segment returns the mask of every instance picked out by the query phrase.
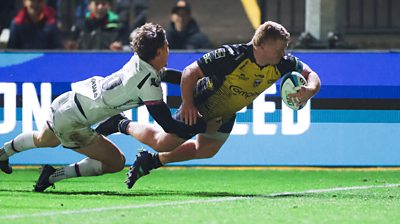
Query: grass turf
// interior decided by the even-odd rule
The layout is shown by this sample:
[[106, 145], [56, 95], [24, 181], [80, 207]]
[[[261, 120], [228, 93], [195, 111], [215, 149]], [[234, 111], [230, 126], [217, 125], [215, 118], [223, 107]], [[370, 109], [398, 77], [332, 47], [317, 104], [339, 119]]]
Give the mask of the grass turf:
[[396, 223], [400, 218], [400, 187], [387, 187], [289, 195], [271, 195], [275, 193], [290, 192], [300, 192], [313, 189], [329, 189], [343, 187], [381, 185], [389, 183], [399, 184], [400, 171], [377, 171], [309, 170], [213, 170], [189, 168], [185, 169], [160, 169], [138, 181], [132, 190], [128, 190], [123, 182], [126, 171], [115, 174], [96, 177], [76, 178], [56, 183], [56, 189], [49, 189], [44, 193], [31, 192], [38, 175], [37, 169], [16, 169], [12, 175], [0, 174], [0, 223], [108, 223], [124, 223], [128, 222], [139, 223]]

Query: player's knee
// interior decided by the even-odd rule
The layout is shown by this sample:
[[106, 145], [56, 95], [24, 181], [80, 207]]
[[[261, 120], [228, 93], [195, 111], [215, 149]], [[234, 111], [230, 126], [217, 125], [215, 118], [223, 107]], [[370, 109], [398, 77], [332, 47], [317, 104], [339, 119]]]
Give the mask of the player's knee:
[[125, 166], [126, 159], [124, 155], [120, 155], [120, 158], [113, 164], [114, 170], [114, 172], [118, 172], [122, 170], [123, 170], [123, 169]]
[[209, 152], [205, 155], [204, 159], [205, 158], [208, 159], [206, 158], [211, 158], [215, 156], [216, 154], [216, 152]]
[[[201, 158], [206, 159], [211, 158], [215, 156], [219, 150], [220, 149], [212, 148], [214, 149], [210, 149], [202, 150], [202, 152], [200, 156]], [[197, 157], [199, 157], [198, 155]]]
[[117, 156], [113, 156], [115, 157], [111, 159], [109, 159], [106, 161], [102, 161], [103, 165], [103, 170], [106, 170], [106, 173], [115, 173], [120, 171], [124, 168], [126, 160], [125, 156], [122, 154], [121, 154]]

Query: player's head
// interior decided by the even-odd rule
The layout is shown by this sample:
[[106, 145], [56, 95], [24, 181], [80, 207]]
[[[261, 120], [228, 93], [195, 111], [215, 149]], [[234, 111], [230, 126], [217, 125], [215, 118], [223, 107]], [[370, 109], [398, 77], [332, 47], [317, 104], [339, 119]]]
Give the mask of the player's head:
[[261, 60], [266, 64], [277, 64], [284, 55], [290, 39], [290, 34], [281, 24], [271, 21], [267, 21], [258, 27], [252, 39], [252, 43], [255, 49], [257, 49]]
[[[143, 60], [150, 63], [152, 60], [156, 60], [158, 65], [158, 63], [163, 64], [160, 66], [165, 66], [167, 62], [169, 50], [167, 41], [165, 31], [161, 25], [149, 23], [147, 23], [142, 26], [136, 29], [132, 37], [131, 46], [134, 52]], [[161, 69], [160, 67], [155, 69]]]

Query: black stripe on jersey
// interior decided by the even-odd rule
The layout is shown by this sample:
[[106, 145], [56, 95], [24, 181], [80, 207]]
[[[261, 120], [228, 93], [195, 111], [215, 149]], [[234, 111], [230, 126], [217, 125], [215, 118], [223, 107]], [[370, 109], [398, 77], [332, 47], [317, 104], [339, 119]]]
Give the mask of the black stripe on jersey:
[[144, 84], [150, 76], [152, 74], [150, 73], [149, 72], [137, 86], [140, 90], [142, 88]]

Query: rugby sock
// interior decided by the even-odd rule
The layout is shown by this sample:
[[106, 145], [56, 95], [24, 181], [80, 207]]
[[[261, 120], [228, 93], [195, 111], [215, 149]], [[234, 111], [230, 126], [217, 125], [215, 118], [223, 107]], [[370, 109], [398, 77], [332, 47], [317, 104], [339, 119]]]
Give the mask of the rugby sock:
[[129, 133], [127, 133], [127, 128], [129, 124], [132, 121], [128, 119], [125, 119], [121, 120], [118, 124], [118, 128], [119, 132], [124, 134], [129, 135]]
[[5, 160], [9, 157], [16, 153], [31, 149], [36, 147], [33, 140], [33, 133], [35, 132], [24, 132], [26, 133], [22, 133], [10, 141], [5, 143], [3, 147], [5, 151], [5, 152], [2, 156], [1, 154], [0, 160]]
[[86, 158], [79, 162], [78, 162], [76, 167], [75, 167], [78, 174], [78, 175], [83, 176], [95, 176], [103, 174], [102, 165], [103, 164], [99, 161], [90, 158]]
[[160, 160], [159, 158], [159, 154], [157, 154], [159, 153], [155, 154], [152, 156], [153, 162], [153, 166], [154, 168], [152, 169], [156, 169], [162, 166], [163, 166], [163, 165]]
[[65, 179], [83, 176], [95, 176], [103, 174], [101, 162], [98, 161], [90, 158], [86, 158], [77, 163], [71, 164], [68, 166], [63, 167], [59, 169], [49, 177], [49, 181], [50, 183], [54, 183], [59, 181]]
[[70, 165], [57, 169], [53, 174], [49, 176], [49, 181], [50, 183], [54, 183], [64, 179], [70, 178], [77, 177], [75, 169], [75, 164], [70, 164]]

